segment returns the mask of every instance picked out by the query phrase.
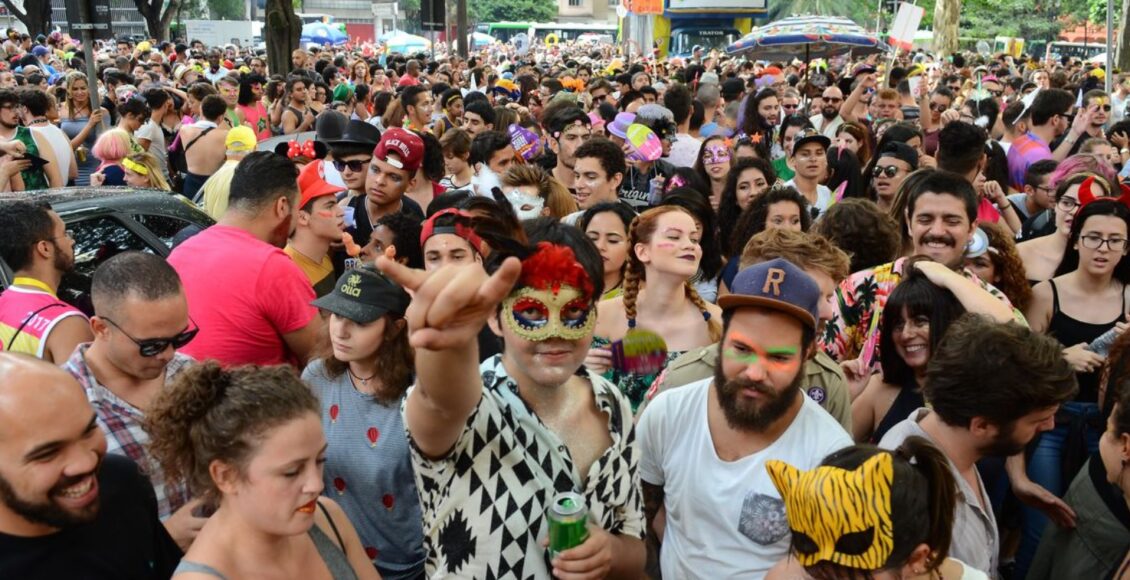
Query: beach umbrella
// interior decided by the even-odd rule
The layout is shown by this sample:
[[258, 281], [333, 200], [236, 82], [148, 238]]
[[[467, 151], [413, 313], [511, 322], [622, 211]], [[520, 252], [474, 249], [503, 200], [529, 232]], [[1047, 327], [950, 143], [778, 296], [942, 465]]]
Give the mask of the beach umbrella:
[[854, 55], [889, 51], [890, 47], [876, 35], [867, 31], [849, 19], [835, 16], [817, 16], [809, 15], [788, 17], [756, 28], [726, 48], [727, 54], [761, 60], [789, 60], [802, 57], [806, 63], [812, 58], [827, 58], [851, 51]]
[[345, 44], [348, 40], [348, 36], [335, 25], [332, 25], [321, 22], [313, 22], [303, 26], [300, 38], [300, 42], [306, 44], [315, 44], [321, 46], [329, 45], [336, 46]]

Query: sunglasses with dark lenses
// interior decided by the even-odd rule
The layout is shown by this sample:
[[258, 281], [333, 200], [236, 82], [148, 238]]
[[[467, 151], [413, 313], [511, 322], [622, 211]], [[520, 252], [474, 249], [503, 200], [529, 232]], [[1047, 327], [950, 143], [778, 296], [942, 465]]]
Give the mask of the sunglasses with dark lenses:
[[1112, 106], [1109, 104], [1106, 104], [1102, 105], [1095, 105], [1099, 108], [1105, 112], [1109, 112], [1112, 110]]
[[371, 161], [355, 160], [344, 161], [335, 159], [333, 162], [334, 167], [340, 172], [345, 170], [346, 168], [355, 173], [363, 171]]
[[930, 109], [935, 112], [941, 113], [950, 108], [946, 105], [938, 103], [931, 103], [929, 106]]
[[142, 357], [151, 357], [156, 356], [162, 353], [171, 346], [174, 350], [182, 348], [193, 340], [200, 330], [198, 326], [190, 319], [194, 328], [185, 331], [172, 337], [147, 339], [140, 340], [135, 338], [126, 332], [120, 325], [105, 317], [99, 317], [104, 321], [114, 326], [139, 347], [139, 351]]
[[878, 177], [885, 174], [889, 178], [893, 178], [899, 171], [899, 167], [891, 165], [889, 166], [875, 166], [872, 172], [873, 177]]

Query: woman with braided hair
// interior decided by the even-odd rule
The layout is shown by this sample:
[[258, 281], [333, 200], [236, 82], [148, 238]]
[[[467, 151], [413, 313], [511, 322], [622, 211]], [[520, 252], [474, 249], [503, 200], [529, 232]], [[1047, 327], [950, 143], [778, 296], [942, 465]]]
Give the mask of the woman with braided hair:
[[635, 218], [629, 228], [629, 256], [623, 283], [623, 296], [600, 302], [592, 347], [584, 363], [592, 371], [603, 374], [619, 387], [631, 401], [634, 410], [638, 408], [651, 383], [662, 369], [647, 375], [618, 371], [612, 368], [612, 344], [622, 339], [631, 329], [646, 329], [662, 337], [667, 346], [667, 355], [662, 367], [687, 350], [708, 345], [720, 340], [722, 329], [720, 308], [704, 301], [693, 288], [691, 281], [698, 271], [702, 255], [701, 245], [702, 227], [688, 210], [677, 206], [661, 206], [647, 211]]

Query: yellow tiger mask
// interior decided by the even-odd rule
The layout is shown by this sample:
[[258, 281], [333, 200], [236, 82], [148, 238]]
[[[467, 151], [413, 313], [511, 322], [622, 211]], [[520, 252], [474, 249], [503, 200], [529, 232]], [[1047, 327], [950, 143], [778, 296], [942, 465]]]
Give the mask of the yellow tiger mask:
[[893, 478], [893, 459], [889, 453], [878, 453], [852, 471], [830, 466], [821, 466], [804, 472], [782, 461], [771, 460], [766, 463], [766, 469], [785, 502], [787, 519], [793, 536], [793, 544], [798, 561], [805, 567], [825, 561], [860, 570], [878, 570], [884, 566], [893, 548], [893, 529], [891, 515], [891, 489]]

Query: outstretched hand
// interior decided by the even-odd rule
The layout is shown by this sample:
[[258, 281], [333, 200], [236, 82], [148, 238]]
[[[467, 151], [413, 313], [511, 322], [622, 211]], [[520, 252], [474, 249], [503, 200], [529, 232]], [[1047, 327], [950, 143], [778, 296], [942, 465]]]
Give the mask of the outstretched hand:
[[409, 268], [383, 255], [376, 259], [376, 266], [387, 276], [408, 291], [413, 297], [405, 316], [409, 331], [409, 342], [415, 348], [442, 350], [461, 348], [473, 341], [490, 316], [494, 315], [498, 306], [508, 294], [520, 275], [522, 263], [516, 258], [507, 258], [493, 275], [488, 275], [479, 264], [445, 266], [432, 272]]

